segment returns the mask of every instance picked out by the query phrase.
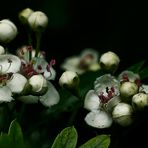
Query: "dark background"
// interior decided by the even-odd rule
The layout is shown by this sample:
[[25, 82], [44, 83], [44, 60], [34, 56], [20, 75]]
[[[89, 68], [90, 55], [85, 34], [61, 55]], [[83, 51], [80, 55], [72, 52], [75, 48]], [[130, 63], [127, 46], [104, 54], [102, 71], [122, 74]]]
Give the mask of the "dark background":
[[[25, 0], [15, 1], [17, 0], [9, 1], [4, 0], [1, 6], [0, 13], [0, 20], [7, 18], [11, 19], [18, 27], [19, 33], [16, 39], [10, 45], [12, 51], [13, 51], [20, 46], [27, 43], [26, 40], [26, 35], [24, 32], [23, 26], [21, 26], [18, 20], [18, 12], [27, 7], [29, 7], [36, 11], [36, 10], [40, 10], [46, 13], [50, 20], [47, 30], [46, 30], [42, 39], [42, 45], [41, 43], [42, 50], [45, 50], [47, 54], [47, 58], [55, 58], [57, 61], [57, 68], [63, 61], [65, 57], [75, 54], [79, 54], [82, 49], [87, 48], [94, 48], [101, 53], [106, 51], [111, 50], [115, 52], [120, 56], [121, 60], [121, 67], [125, 68], [143, 59], [147, 60], [147, 56], [148, 44], [147, 40], [148, 29], [148, 25], [147, 21], [148, 17], [148, 11], [146, 3], [142, 1], [137, 1], [121, 0], [117, 1], [97, 0], [99, 1], [93, 0], [89, 1], [81, 0], [37, 0]], [[128, 132], [124, 131], [124, 136], [120, 138], [120, 147], [124, 148], [131, 147], [139, 147], [140, 144], [142, 148], [146, 143], [147, 145], [146, 137], [141, 136], [148, 131], [147, 126], [147, 120], [145, 121], [139, 118], [142, 122], [129, 130]], [[81, 141], [84, 141], [94, 134], [96, 129], [83, 129], [81, 125], [76, 125], [78, 129]], [[123, 133], [124, 129], [117, 131], [116, 132], [120, 135], [121, 130]], [[91, 132], [86, 134], [85, 130]], [[102, 132], [106, 133], [106, 130]], [[86, 135], [86, 138], [82, 136]], [[114, 148], [114, 144], [112, 147]]]
[[89, 47], [97, 49], [100, 53], [110, 50], [114, 51], [119, 54], [122, 64], [120, 65], [125, 66], [130, 65], [142, 59], [147, 59], [147, 55], [146, 53], [148, 46], [147, 41], [148, 25], [147, 21], [148, 11], [146, 3], [142, 1], [133, 1], [123, 0], [117, 1], [97, 0], [86, 1], [82, 0], [81, 1], [67, 0], [22, 0], [20, 1], [15, 0], [11, 1], [3, 1], [0, 11], [0, 19], [8, 18], [15, 22], [15, 24], [19, 27], [19, 33], [17, 37], [17, 40], [12, 43], [16, 42], [18, 46], [21, 46], [22, 42], [24, 43], [26, 38], [23, 27], [19, 24], [17, 16], [18, 16], [18, 12], [27, 7], [29, 7], [35, 10], [40, 10], [46, 13], [50, 20], [48, 27], [43, 37], [42, 42], [42, 50], [46, 51], [48, 56], [56, 59], [60, 63], [64, 57], [75, 54], [79, 53], [83, 49]]

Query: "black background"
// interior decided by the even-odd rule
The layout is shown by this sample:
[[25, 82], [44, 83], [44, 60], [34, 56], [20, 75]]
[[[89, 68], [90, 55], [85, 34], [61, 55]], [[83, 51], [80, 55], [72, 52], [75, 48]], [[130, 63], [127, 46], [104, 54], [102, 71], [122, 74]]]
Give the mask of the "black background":
[[[19, 29], [19, 33], [16, 39], [10, 45], [12, 51], [21, 45], [26, 43], [26, 35], [23, 28], [19, 23], [18, 18], [18, 12], [27, 7], [29, 7], [35, 10], [40, 10], [45, 12], [51, 19], [48, 27], [43, 37], [42, 42], [42, 49], [46, 51], [48, 57], [57, 59], [57, 69], [59, 64], [63, 61], [65, 57], [75, 54], [79, 54], [82, 49], [90, 47], [95, 49], [102, 53], [106, 51], [111, 50], [115, 52], [120, 55], [121, 61], [121, 67], [125, 68], [143, 59], [147, 60], [148, 40], [148, 22], [147, 24], [148, 16], [148, 10], [146, 2], [140, 1], [135, 1], [121, 0], [117, 1], [97, 0], [99, 1], [93, 0], [89, 1], [81, 0], [77, 1], [71, 0], [65, 0], [61, 2], [60, 0], [55, 0], [53, 3], [49, 0], [22, 0], [18, 1], [15, 0], [11, 1], [3, 1], [1, 5], [0, 14], [0, 19], [10, 18], [17, 25]], [[143, 133], [147, 134], [147, 121], [142, 121], [142, 123], [127, 132], [120, 140], [121, 143], [119, 147], [125, 148], [129, 146], [130, 147], [139, 147], [140, 144], [142, 148], [147, 143], [146, 138], [148, 136], [143, 136], [142, 137]], [[82, 126], [76, 125], [80, 128]], [[85, 132], [85, 131], [78, 130], [85, 133]], [[80, 136], [84, 136], [80, 134]]]

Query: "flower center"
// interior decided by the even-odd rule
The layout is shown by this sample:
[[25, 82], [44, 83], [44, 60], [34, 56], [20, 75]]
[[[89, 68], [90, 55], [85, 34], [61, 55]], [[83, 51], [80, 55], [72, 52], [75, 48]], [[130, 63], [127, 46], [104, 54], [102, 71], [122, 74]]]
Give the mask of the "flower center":
[[[106, 87], [106, 92], [101, 92], [98, 96], [100, 99], [102, 103], [107, 103], [110, 99], [114, 97], [115, 93], [115, 89], [112, 85], [112, 87], [108, 88], [110, 87]], [[105, 93], [106, 93], [106, 94], [105, 95]]]

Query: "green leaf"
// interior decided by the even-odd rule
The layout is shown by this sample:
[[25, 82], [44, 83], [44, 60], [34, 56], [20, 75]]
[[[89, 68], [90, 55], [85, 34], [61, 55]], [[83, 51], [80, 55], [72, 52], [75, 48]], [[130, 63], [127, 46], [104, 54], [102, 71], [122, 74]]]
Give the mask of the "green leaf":
[[78, 148], [108, 148], [110, 144], [110, 137], [107, 135], [100, 135], [98, 136], [97, 136], [91, 139], [81, 146]]
[[0, 140], [0, 148], [12, 148], [12, 143], [11, 139], [7, 134], [1, 133]]
[[77, 143], [77, 139], [78, 135], [77, 137], [77, 132], [75, 128], [73, 127], [68, 127], [66, 128], [59, 133], [54, 141], [54, 142], [51, 148], [75, 148]]
[[133, 65], [128, 68], [127, 69], [127, 70], [132, 71], [135, 73], [139, 73], [142, 68], [143, 64], [144, 66], [145, 60], [143, 60]]
[[18, 123], [16, 120], [13, 120], [10, 125], [9, 129], [8, 134], [4, 133], [1, 133], [0, 138], [0, 148], [13, 148], [11, 147], [16, 148], [25, 148], [25, 145], [23, 140], [23, 136], [20, 125]]
[[22, 131], [20, 126], [18, 122], [15, 120], [13, 120], [10, 125], [8, 133], [8, 135], [11, 139], [15, 148], [24, 148], [24, 144]]

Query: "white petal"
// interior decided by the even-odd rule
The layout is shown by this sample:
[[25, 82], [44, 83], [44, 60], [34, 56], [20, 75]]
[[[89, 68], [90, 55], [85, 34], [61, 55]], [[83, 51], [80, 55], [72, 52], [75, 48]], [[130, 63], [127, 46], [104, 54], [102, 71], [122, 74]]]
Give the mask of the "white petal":
[[60, 97], [57, 91], [53, 85], [49, 82], [48, 83], [48, 90], [45, 95], [44, 95], [40, 97], [40, 101], [44, 106], [51, 107], [53, 105], [57, 104], [59, 102], [60, 98]]
[[95, 110], [87, 114], [87, 116], [85, 118], [86, 123], [91, 126], [97, 128], [107, 128], [111, 126], [112, 124], [112, 119], [110, 115], [103, 111]]
[[13, 93], [21, 93], [22, 92], [24, 88], [26, 83], [27, 83], [27, 79], [22, 75], [18, 73], [14, 73], [16, 74], [13, 74], [12, 79], [8, 81], [7, 80], [7, 85], [11, 90]]
[[56, 72], [55, 71], [51, 66], [50, 71], [49, 73], [47, 70], [45, 70], [43, 76], [44, 74], [44, 77], [48, 80], [54, 80], [56, 76]]
[[10, 102], [14, 99], [10, 96], [12, 96], [12, 93], [10, 89], [8, 88], [10, 87], [4, 86], [0, 86], [0, 103], [5, 102]]
[[19, 71], [21, 66], [21, 61], [17, 56], [9, 54], [5, 55], [0, 55], [0, 73], [4, 74], [7, 73], [11, 73], [9, 72], [15, 73]]
[[143, 84], [139, 89], [139, 91], [143, 91], [148, 94], [148, 85]]
[[91, 111], [94, 110], [96, 110], [100, 108], [101, 102], [99, 98], [95, 93], [94, 90], [90, 90], [86, 95], [84, 102], [84, 108], [85, 108]]
[[19, 100], [27, 104], [33, 104], [38, 103], [39, 99], [39, 97], [37, 96], [30, 95], [26, 96], [21, 96], [17, 98]]

